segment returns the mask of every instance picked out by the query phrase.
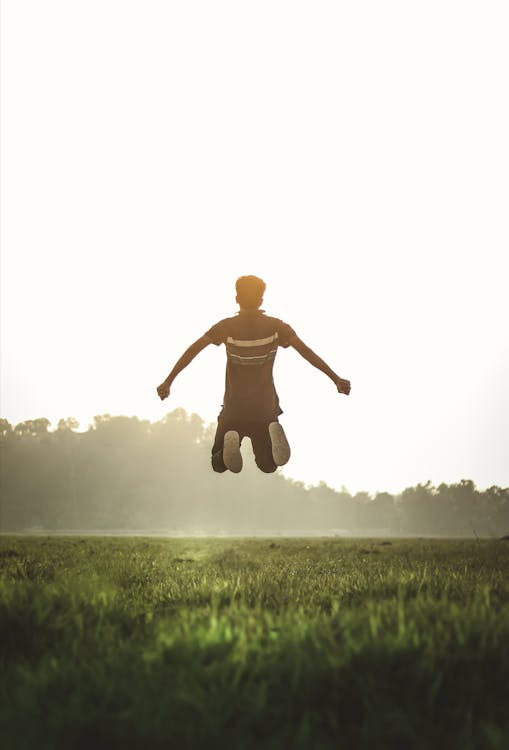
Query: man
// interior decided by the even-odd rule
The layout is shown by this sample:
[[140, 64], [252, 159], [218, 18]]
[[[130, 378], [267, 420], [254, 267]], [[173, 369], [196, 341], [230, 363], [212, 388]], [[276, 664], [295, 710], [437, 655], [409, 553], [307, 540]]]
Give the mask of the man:
[[282, 413], [273, 380], [273, 364], [279, 345], [285, 348], [291, 346], [312, 365], [326, 374], [336, 385], [338, 393], [350, 394], [350, 381], [341, 378], [300, 339], [292, 328], [281, 320], [268, 316], [260, 309], [266, 287], [265, 283], [257, 276], [243, 276], [236, 280], [236, 300], [240, 308], [237, 315], [222, 320], [213, 326], [186, 350], [163, 383], [156, 388], [161, 401], [168, 397], [173, 379], [207, 346], [225, 344], [227, 353], [226, 384], [223, 407], [218, 417], [218, 424], [212, 451], [212, 468], [217, 472], [231, 471], [237, 473], [242, 470], [241, 441], [247, 435], [251, 440], [256, 464], [265, 473], [273, 472], [289, 460], [290, 448], [278, 418]]

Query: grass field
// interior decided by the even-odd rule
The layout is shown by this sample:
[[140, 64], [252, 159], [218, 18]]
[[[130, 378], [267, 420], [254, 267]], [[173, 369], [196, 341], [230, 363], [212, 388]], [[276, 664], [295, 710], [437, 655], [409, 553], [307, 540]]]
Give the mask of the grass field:
[[28, 748], [157, 748], [306, 748], [462, 748], [509, 748], [509, 542], [497, 541], [290, 539], [196, 539], [0, 537], [0, 740], [5, 750]]

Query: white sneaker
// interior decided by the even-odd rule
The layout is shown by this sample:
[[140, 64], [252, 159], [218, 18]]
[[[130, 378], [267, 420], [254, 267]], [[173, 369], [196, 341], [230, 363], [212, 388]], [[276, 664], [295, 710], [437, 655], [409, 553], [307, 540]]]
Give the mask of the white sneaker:
[[284, 465], [289, 461], [291, 452], [290, 447], [285, 434], [283, 428], [279, 422], [273, 422], [269, 424], [269, 433], [272, 445], [272, 455], [275, 463], [278, 467]]
[[234, 473], [239, 473], [242, 469], [243, 464], [242, 457], [240, 450], [240, 441], [239, 432], [232, 430], [225, 433], [223, 443], [223, 461], [228, 470]]

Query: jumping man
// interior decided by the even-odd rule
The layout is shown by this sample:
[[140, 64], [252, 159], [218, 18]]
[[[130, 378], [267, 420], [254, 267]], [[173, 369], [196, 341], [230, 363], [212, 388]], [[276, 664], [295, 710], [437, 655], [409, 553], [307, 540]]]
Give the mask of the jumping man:
[[339, 393], [350, 394], [350, 381], [341, 378], [298, 337], [292, 328], [281, 320], [267, 315], [260, 309], [267, 284], [255, 276], [242, 276], [236, 282], [236, 301], [240, 308], [237, 315], [219, 321], [185, 351], [163, 383], [156, 389], [162, 401], [169, 396], [171, 385], [177, 375], [209, 344], [225, 344], [227, 353], [226, 382], [223, 407], [218, 417], [218, 424], [212, 451], [212, 468], [217, 472], [231, 471], [237, 473], [242, 470], [241, 441], [246, 436], [251, 439], [256, 464], [263, 472], [270, 473], [289, 461], [290, 449], [284, 431], [278, 420], [282, 413], [273, 380], [273, 363], [279, 346], [293, 348], [312, 365], [323, 372], [333, 381]]

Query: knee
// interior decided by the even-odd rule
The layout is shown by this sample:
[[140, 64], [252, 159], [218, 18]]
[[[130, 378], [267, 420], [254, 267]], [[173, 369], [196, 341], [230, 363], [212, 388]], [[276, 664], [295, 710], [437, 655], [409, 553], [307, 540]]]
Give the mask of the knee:
[[212, 455], [211, 459], [211, 463], [213, 471], [217, 473], [224, 473], [227, 469], [223, 461], [222, 456], [222, 450]]
[[273, 473], [276, 471], [277, 467], [276, 463], [270, 462], [264, 462], [256, 461], [256, 464], [261, 471], [265, 473]]
[[222, 468], [214, 466], [214, 464], [212, 464], [213, 471], [217, 473], [223, 473], [227, 471], [226, 467]]

